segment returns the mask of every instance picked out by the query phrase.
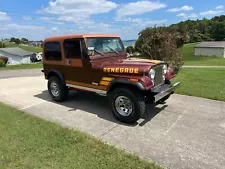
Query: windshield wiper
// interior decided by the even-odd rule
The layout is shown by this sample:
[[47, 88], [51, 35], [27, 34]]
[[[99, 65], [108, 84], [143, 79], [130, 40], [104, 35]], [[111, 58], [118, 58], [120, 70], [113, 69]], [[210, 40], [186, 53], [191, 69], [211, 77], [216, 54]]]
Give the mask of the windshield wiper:
[[103, 56], [105, 55], [101, 52], [97, 50], [94, 50], [94, 51], [102, 56]]
[[118, 52], [110, 47], [109, 46], [105, 46], [107, 47], [112, 51], [116, 53], [117, 55], [118, 53]]

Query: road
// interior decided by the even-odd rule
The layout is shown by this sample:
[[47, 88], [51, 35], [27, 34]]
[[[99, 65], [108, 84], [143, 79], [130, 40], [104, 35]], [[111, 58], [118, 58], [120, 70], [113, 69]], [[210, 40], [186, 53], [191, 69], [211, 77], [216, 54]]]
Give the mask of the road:
[[94, 94], [82, 93], [70, 93], [69, 100], [63, 103], [54, 103], [49, 97], [46, 86], [46, 82], [42, 76], [38, 76], [32, 77], [28, 76], [24, 77], [15, 77], [13, 78], [0, 79], [0, 101], [13, 106], [25, 112], [60, 124], [60, 125], [75, 129], [88, 133], [108, 143], [124, 149], [130, 152], [135, 153], [146, 159], [150, 159], [164, 167], [174, 169], [224, 169], [225, 163], [225, 102], [215, 101], [211, 100], [179, 95], [173, 95], [165, 105], [148, 106], [148, 110], [144, 118], [139, 120], [137, 124], [131, 125], [121, 124], [114, 119], [108, 107], [107, 99]]
[[0, 73], [0, 79], [10, 78], [17, 77], [29, 77], [40, 76], [44, 74], [41, 71], [41, 69], [20, 69], [18, 70], [1, 70]]

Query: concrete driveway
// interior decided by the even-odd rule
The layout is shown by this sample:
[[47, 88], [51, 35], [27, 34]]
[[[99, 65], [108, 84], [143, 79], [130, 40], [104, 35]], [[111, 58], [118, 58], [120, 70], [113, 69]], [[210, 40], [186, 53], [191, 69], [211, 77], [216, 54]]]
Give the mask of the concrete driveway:
[[176, 169], [224, 169], [225, 163], [225, 102], [214, 101], [200, 98], [177, 95], [173, 95], [165, 105], [149, 106], [145, 118], [140, 120], [137, 124], [131, 126], [118, 123], [112, 116], [105, 98], [99, 96], [94, 94], [80, 93], [72, 92], [68, 101], [60, 104], [52, 102], [47, 92], [46, 82], [43, 76], [38, 76], [34, 77], [18, 77], [14, 78], [0, 79], [0, 101], [4, 102], [26, 112], [71, 128], [74, 128], [90, 134], [118, 147], [139, 155], [144, 158], [150, 159], [167, 168]]

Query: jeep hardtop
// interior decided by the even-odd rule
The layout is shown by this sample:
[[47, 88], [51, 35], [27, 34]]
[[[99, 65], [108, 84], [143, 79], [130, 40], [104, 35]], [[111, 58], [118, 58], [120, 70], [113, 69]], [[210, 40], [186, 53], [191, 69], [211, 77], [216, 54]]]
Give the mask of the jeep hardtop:
[[109, 104], [113, 114], [119, 121], [127, 123], [134, 123], [141, 117], [142, 117], [146, 110], [146, 104], [151, 103], [160, 103], [165, 102], [180, 84], [179, 82], [171, 84], [170, 80], [176, 76], [172, 68], [168, 67], [168, 64], [162, 61], [156, 60], [133, 58], [129, 57], [119, 36], [108, 34], [76, 34], [74, 35], [58, 36], [46, 38], [43, 44], [43, 71], [45, 77], [48, 81], [47, 85], [49, 93], [53, 100], [58, 102], [65, 101], [68, 97], [69, 90], [78, 90], [97, 93], [102, 96], [107, 96], [109, 100]]

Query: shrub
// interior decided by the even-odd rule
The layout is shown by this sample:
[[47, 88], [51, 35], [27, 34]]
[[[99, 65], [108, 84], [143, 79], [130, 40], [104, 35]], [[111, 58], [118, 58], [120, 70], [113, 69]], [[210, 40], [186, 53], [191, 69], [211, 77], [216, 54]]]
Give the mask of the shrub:
[[8, 62], [8, 58], [6, 57], [0, 57], [0, 67], [2, 67], [6, 66], [7, 62]]
[[133, 46], [130, 46], [126, 47], [126, 52], [131, 54], [132, 53], [136, 52], [135, 51]]
[[0, 48], [5, 48], [6, 47], [5, 43], [1, 42], [0, 43]]
[[155, 27], [153, 28], [147, 28], [143, 30], [139, 33], [139, 37], [136, 42], [135, 46], [135, 50], [139, 52], [140, 53], [142, 57], [146, 57], [146, 58], [159, 60], [166, 61], [169, 65], [170, 67], [174, 68], [177, 73], [183, 64], [183, 59], [179, 52], [181, 47], [183, 46], [186, 41], [188, 37], [186, 34], [182, 34], [170, 28], [166, 27]]
[[5, 67], [5, 63], [1, 58], [0, 61], [0, 67]]

